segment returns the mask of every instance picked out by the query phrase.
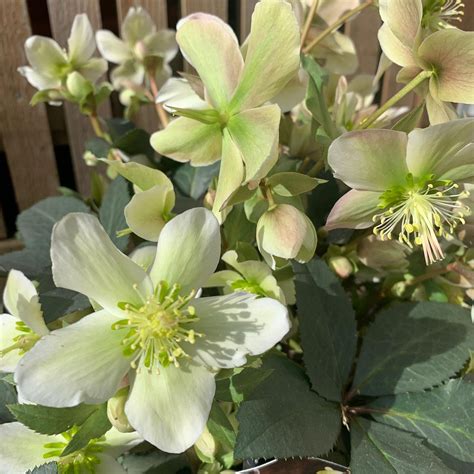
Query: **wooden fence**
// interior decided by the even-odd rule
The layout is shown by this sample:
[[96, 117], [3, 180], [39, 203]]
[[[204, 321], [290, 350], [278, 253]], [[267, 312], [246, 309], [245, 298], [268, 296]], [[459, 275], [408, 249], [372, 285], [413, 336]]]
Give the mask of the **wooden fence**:
[[[141, 5], [148, 10], [158, 26], [174, 28], [180, 17], [196, 11], [203, 11], [215, 14], [229, 22], [242, 40], [249, 32], [251, 15], [257, 0], [47, 0], [0, 0], [0, 224], [0, 252], [12, 247], [15, 217], [17, 213], [45, 197], [57, 194], [58, 186], [65, 184], [75, 186], [80, 192], [87, 193], [89, 189], [89, 170], [82, 158], [85, 140], [93, 134], [87, 120], [70, 103], [60, 108], [52, 107], [41, 104], [33, 108], [28, 105], [34, 90], [17, 72], [18, 66], [27, 64], [23, 47], [25, 39], [32, 34], [50, 35], [64, 46], [74, 17], [78, 13], [86, 12], [95, 28], [105, 27], [116, 32], [129, 7]], [[361, 72], [374, 74], [381, 51], [375, 36], [381, 23], [376, 9], [365, 11], [344, 27], [354, 40], [358, 50]], [[400, 87], [395, 81], [396, 70], [394, 66], [384, 76], [381, 97], [382, 102]], [[143, 110], [137, 118], [138, 125], [150, 130], [155, 129], [156, 119], [152, 110]], [[472, 30], [474, 25], [474, 0], [467, 0], [464, 28]], [[112, 115], [111, 103], [107, 102], [101, 111], [106, 115]], [[179, 58], [174, 63], [176, 69], [183, 68]]]

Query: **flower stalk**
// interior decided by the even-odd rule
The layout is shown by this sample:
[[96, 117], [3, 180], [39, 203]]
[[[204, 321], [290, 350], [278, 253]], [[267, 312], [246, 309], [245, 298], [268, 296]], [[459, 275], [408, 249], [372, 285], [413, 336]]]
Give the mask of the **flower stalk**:
[[164, 128], [168, 125], [169, 121], [168, 115], [161, 104], [156, 102], [156, 99], [158, 95], [159, 90], [153, 73], [149, 73], [148, 77], [149, 77], [150, 86], [152, 93], [153, 100], [156, 112], [163, 128]]
[[305, 48], [303, 47], [305, 42], [310, 29], [312, 21], [316, 13], [318, 7], [319, 1], [320, 0], [313, 0], [313, 2], [308, 13], [303, 29], [301, 37], [301, 49]]

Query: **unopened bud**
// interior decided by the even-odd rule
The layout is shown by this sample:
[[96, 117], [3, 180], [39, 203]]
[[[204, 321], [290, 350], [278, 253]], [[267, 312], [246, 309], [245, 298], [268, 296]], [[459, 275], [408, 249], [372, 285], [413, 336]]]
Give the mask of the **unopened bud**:
[[201, 461], [207, 463], [213, 463], [216, 454], [218, 449], [217, 444], [214, 438], [207, 428], [206, 426], [203, 432], [194, 445], [195, 452]]
[[329, 266], [339, 277], [344, 279], [349, 277], [353, 272], [354, 269], [352, 264], [349, 259], [343, 256], [336, 256], [330, 258], [328, 262]]
[[107, 413], [109, 420], [114, 427], [119, 431], [123, 433], [133, 432], [134, 428], [131, 426], [125, 413], [125, 405], [128, 398], [129, 390], [128, 386], [121, 389], [117, 392], [115, 396], [108, 400], [107, 407]]

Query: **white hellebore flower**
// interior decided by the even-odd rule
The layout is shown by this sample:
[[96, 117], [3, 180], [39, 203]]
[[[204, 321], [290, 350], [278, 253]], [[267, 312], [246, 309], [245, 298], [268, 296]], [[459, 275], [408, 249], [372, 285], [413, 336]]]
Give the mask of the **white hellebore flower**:
[[7, 372], [13, 372], [24, 353], [30, 349], [42, 336], [46, 335], [49, 331], [43, 319], [43, 314], [36, 289], [32, 282], [21, 272], [16, 270], [11, 270], [8, 275], [3, 297], [4, 305], [10, 314], [0, 314], [0, 371]]
[[70, 73], [77, 72], [89, 81], [94, 82], [102, 76], [107, 70], [107, 63], [104, 59], [92, 57], [96, 48], [92, 27], [86, 13], [75, 16], [68, 42], [68, 51], [66, 51], [53, 39], [41, 36], [30, 36], [25, 43], [26, 56], [30, 65], [21, 67], [17, 70], [27, 79], [30, 84], [39, 90], [59, 89]]
[[72, 213], [57, 223], [53, 231], [51, 252], [54, 279], [57, 286], [81, 292], [102, 306], [102, 310], [87, 316], [75, 324], [53, 332], [41, 340], [22, 360], [15, 375], [20, 395], [33, 402], [52, 407], [74, 406], [80, 403], [100, 403], [113, 397], [125, 376], [132, 386], [124, 411], [131, 425], [146, 440], [167, 452], [183, 452], [197, 440], [205, 427], [215, 392], [214, 370], [220, 368], [231, 368], [246, 364], [246, 354], [261, 354], [278, 342], [289, 330], [287, 308], [275, 300], [244, 293], [215, 297], [193, 298], [217, 267], [221, 248], [219, 224], [211, 212], [203, 208], [190, 209], [164, 225], [158, 242], [155, 260], [147, 272], [116, 248], [96, 218], [88, 214]]
[[3, 472], [10, 474], [22, 474], [44, 464], [57, 461], [60, 474], [73, 474], [86, 472], [92, 474], [124, 474], [127, 473], [115, 459], [121, 455], [143, 441], [136, 433], [121, 433], [113, 427], [103, 437], [90, 441], [87, 446], [64, 457], [59, 456], [71, 439], [72, 432], [56, 435], [46, 435], [37, 433], [18, 422], [0, 424], [0, 465]]

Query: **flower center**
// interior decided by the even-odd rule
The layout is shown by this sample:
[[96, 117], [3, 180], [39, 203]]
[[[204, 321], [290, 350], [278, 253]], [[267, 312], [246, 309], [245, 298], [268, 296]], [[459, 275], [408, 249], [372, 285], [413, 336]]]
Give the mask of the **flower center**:
[[387, 191], [381, 196], [379, 205], [384, 211], [374, 216], [373, 221], [377, 224], [372, 231], [383, 240], [392, 239], [393, 234], [398, 232], [398, 240], [411, 248], [415, 244], [423, 247], [426, 264], [430, 264], [443, 259], [444, 255], [437, 237], [449, 237], [459, 223], [464, 223], [464, 217], [470, 213], [470, 209], [461, 201], [470, 195], [467, 191], [458, 192], [458, 184], [448, 180], [440, 181], [427, 180], [419, 182], [415, 182], [410, 174], [407, 178], [408, 187], [395, 187]]
[[243, 279], [240, 280], [232, 281], [231, 285], [232, 289], [236, 291], [242, 291], [254, 294], [265, 297], [266, 295], [264, 291], [257, 282], [254, 282]]
[[16, 324], [16, 331], [22, 333], [16, 336], [12, 339], [13, 344], [0, 351], [0, 357], [4, 356], [10, 352], [18, 349], [20, 355], [24, 354], [33, 347], [36, 342], [40, 339], [40, 336], [35, 333], [22, 321], [18, 321]]
[[461, 23], [464, 13], [464, 3], [460, 0], [430, 0], [424, 5], [423, 20], [423, 27], [431, 27], [434, 29], [445, 28], [449, 26], [449, 24], [456, 21]]
[[62, 453], [77, 431], [77, 427], [72, 429], [62, 434], [65, 441], [54, 442], [45, 444], [44, 447], [46, 451], [43, 455], [44, 460], [54, 457], [60, 457], [57, 461], [59, 474], [94, 474], [96, 471], [96, 466], [101, 463], [97, 455], [102, 452], [106, 446], [105, 441], [105, 436], [91, 440], [87, 446], [82, 449], [60, 458]]
[[180, 286], [176, 284], [171, 287], [165, 282], [161, 282], [152, 296], [147, 298], [141, 306], [137, 306], [127, 303], [119, 303], [120, 308], [125, 310], [127, 317], [111, 325], [113, 330], [129, 329], [122, 341], [124, 356], [132, 358], [131, 364], [132, 368], [139, 370], [143, 367], [150, 372], [154, 371], [159, 372], [159, 367], [166, 367], [172, 363], [179, 368], [179, 358], [188, 357], [181, 346], [182, 342], [194, 344], [196, 337], [202, 337], [202, 334], [196, 333], [190, 324], [198, 321], [195, 312], [195, 308], [188, 303], [196, 296], [194, 290], [187, 296], [180, 296]]

